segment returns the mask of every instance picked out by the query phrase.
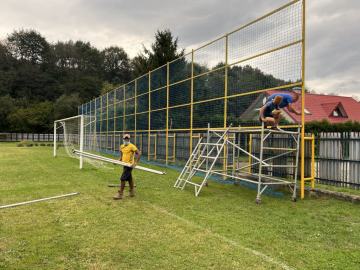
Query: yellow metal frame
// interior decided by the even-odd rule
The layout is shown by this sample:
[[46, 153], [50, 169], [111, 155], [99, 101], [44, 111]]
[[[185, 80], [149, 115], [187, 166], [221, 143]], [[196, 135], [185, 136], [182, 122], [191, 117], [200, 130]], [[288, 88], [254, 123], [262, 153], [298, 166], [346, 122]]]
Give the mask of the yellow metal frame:
[[174, 162], [176, 161], [176, 133], [173, 134], [168, 136], [168, 138], [172, 138], [173, 140], [173, 152], [172, 156], [170, 156], [168, 157], [169, 161]]
[[[224, 118], [223, 127], [226, 128], [227, 126], [227, 111], [228, 91], [228, 36], [226, 33], [225, 38], [225, 63], [224, 90], [224, 98], [223, 96], [224, 102]], [[227, 170], [228, 165], [227, 164], [228, 162], [226, 157], [227, 157], [228, 148], [227, 144], [225, 144], [223, 154], [223, 171], [226, 172]], [[227, 139], [228, 135], [225, 135], [225, 139]]]
[[124, 135], [124, 131], [126, 126], [126, 107], [125, 103], [126, 105], [125, 98], [125, 84], [123, 87], [123, 102], [122, 100], [123, 104], [123, 132], [122, 132]]
[[151, 126], [151, 73], [149, 70], [148, 75], [148, 90], [149, 88], [148, 95], [148, 160], [150, 160], [150, 146], [151, 140], [150, 142]]
[[[156, 132], [164, 132], [166, 135], [165, 140], [165, 163], [175, 160], [175, 151], [173, 156], [169, 156], [169, 139], [173, 138], [169, 133], [174, 132], [189, 132], [190, 139], [189, 144], [189, 151], [192, 152], [193, 148], [193, 139], [200, 135], [194, 135], [194, 132], [201, 132], [206, 130], [206, 127], [194, 127], [196, 124], [196, 118], [194, 124], [194, 106], [198, 104], [204, 104], [221, 100], [224, 102], [223, 123], [213, 129], [226, 128], [228, 120], [228, 112], [229, 100], [254, 94], [255, 95], [269, 91], [301, 86], [301, 128], [300, 171], [300, 186], [301, 198], [304, 198], [304, 191], [305, 181], [310, 180], [305, 175], [305, 115], [304, 111], [305, 105], [305, 43], [306, 45], [305, 20], [306, 0], [294, 0], [232, 31], [194, 49], [186, 54], [163, 65], [143, 75], [120, 87], [122, 98], [117, 97], [115, 88], [113, 104], [109, 104], [109, 92], [99, 98], [100, 105], [98, 109], [95, 102], [95, 110], [100, 109], [100, 117], [96, 120], [100, 122], [100, 136], [109, 136], [109, 121], [114, 121], [113, 136], [114, 139], [113, 144], [115, 149], [116, 136], [128, 132], [133, 132], [135, 137], [135, 143], [137, 143], [137, 134], [147, 134], [148, 138], [148, 160], [154, 157], [156, 160], [156, 146], [154, 155], [151, 152], [151, 139], [157, 136]], [[251, 91], [245, 92], [240, 89], [236, 89], [239, 91], [229, 93], [228, 79], [229, 68], [239, 64], [244, 65], [249, 61], [279, 51], [292, 47], [301, 48], [301, 80], [290, 84], [263, 89], [255, 89]], [[233, 34], [291, 6], [297, 3], [301, 3], [303, 7], [297, 6], [302, 13], [302, 22], [298, 24], [302, 31], [300, 36], [293, 39], [286, 44], [277, 47], [260, 50], [255, 53], [238, 57], [234, 60], [229, 53], [229, 41]], [[224, 94], [220, 97], [194, 101], [195, 79], [199, 78], [208, 74], [224, 71]], [[211, 45], [216, 46], [221, 43], [222, 49], [224, 45], [223, 40], [225, 43], [225, 48], [224, 63], [216, 67], [202, 70], [195, 74], [195, 61], [199, 51]], [[190, 125], [185, 128], [181, 128], [169, 129], [169, 123], [170, 109], [177, 108], [186, 108], [187, 106], [190, 110]], [[170, 87], [179, 84], [190, 81], [190, 102], [182, 104], [170, 106]], [[181, 59], [185, 59], [186, 64], [191, 65], [191, 73], [190, 77], [183, 77], [178, 81], [170, 81], [170, 65]], [[166, 90], [166, 106], [162, 108], [152, 109], [151, 98], [151, 93], [157, 91]], [[166, 111], [166, 122], [165, 129], [152, 129], [151, 124], [152, 113], [159, 111]], [[164, 76], [166, 69], [166, 85], [152, 89], [151, 80], [159, 75]], [[143, 129], [138, 127], [137, 115], [148, 113], [148, 129]], [[148, 75], [148, 91], [144, 93], [138, 94], [138, 88], [140, 84], [140, 78]], [[138, 101], [139, 103], [139, 97], [148, 95], [148, 110], [139, 112]], [[135, 118], [134, 130], [127, 130], [126, 120], [131, 116]], [[134, 113], [126, 114], [128, 102], [135, 102], [135, 108]], [[134, 96], [127, 97], [127, 88], [130, 84], [134, 84], [135, 89]], [[119, 130], [117, 126], [117, 119], [122, 116], [123, 129]], [[123, 106], [122, 115], [117, 117], [117, 108], [121, 102]], [[224, 171], [228, 168], [225, 156], [228, 150], [226, 146], [224, 150]], [[115, 112], [110, 116], [108, 106], [113, 106]], [[250, 135], [249, 142], [249, 150], [251, 151], [252, 138]], [[297, 127], [297, 125], [287, 125], [282, 128], [288, 128]], [[102, 103], [106, 97], [106, 110], [103, 114], [105, 104]], [[103, 126], [106, 112], [106, 131]], [[174, 146], [176, 150], [176, 140], [174, 133]], [[103, 147], [102, 142], [103, 138], [100, 139], [100, 147]], [[312, 178], [314, 178], [314, 173], [312, 173]]]
[[143, 138], [142, 134], [143, 135], [141, 132], [140, 134], [136, 135], [140, 137], [140, 143], [139, 147], [138, 147], [140, 151], [141, 151], [141, 150], [143, 147], [143, 143], [142, 136]]
[[135, 103], [134, 107], [135, 115], [134, 119], [135, 123], [133, 124], [135, 124], [134, 128], [135, 128], [134, 136], [135, 140], [135, 145], [137, 142], [136, 138], [137, 130], [136, 132], [137, 128], [137, 122], [136, 117], [137, 119], [136, 115], [137, 117], [137, 79], [134, 80], [135, 82], [134, 81], [135, 85], [135, 91], [134, 89], [135, 93], [134, 92]]
[[[306, 181], [310, 181], [311, 183], [311, 188], [314, 189], [315, 187], [315, 137], [313, 133], [311, 137], [305, 137], [304, 140], [306, 141], [310, 141], [311, 145], [311, 173], [310, 177], [304, 177], [304, 187], [305, 189], [305, 183]], [[303, 193], [305, 193], [304, 189], [303, 191]]]
[[[103, 105], [102, 107], [103, 101], [103, 96], [101, 96], [100, 99], [100, 119], [101, 117], [100, 124], [100, 132], [102, 132], [103, 116]], [[102, 147], [102, 136], [100, 136], [99, 146], [101, 150]]]
[[166, 136], [165, 141], [166, 139], [165, 146], [165, 161], [167, 166], [168, 164], [168, 135], [169, 137], [168, 130], [169, 109], [169, 61], [167, 64], [167, 76], [166, 81], [167, 79], [166, 96]]
[[113, 102], [113, 132], [114, 136], [113, 147], [114, 151], [116, 151], [116, 144], [115, 146], [116, 138], [116, 91], [114, 91]]
[[301, 89], [302, 87], [301, 94], [301, 109], [302, 107], [301, 114], [301, 125], [302, 123], [301, 132], [301, 159], [300, 178], [301, 186], [300, 184], [301, 199], [304, 199], [305, 193], [304, 194], [305, 184], [305, 131], [305, 82], [305, 33], [305, 0], [303, 0], [302, 13], [302, 41], [303, 39], [302, 46], [302, 82]]
[[109, 92], [107, 92], [106, 95], [106, 105], [107, 103], [106, 112], [106, 149], [107, 151], [109, 147], [108, 146], [108, 135], [109, 133], [108, 134], [109, 128], [109, 120], [108, 115], [109, 117], [109, 110], [108, 112], [109, 106], [108, 107], [109, 101]]
[[[154, 137], [154, 153], [150, 153], [150, 150], [148, 154], [149, 158], [149, 159], [153, 156], [155, 161], [156, 159], [157, 161], [157, 136], [158, 134], [156, 133], [154, 134], [150, 134], [150, 138], [149, 136], [150, 140], [149, 139], [150, 143], [149, 146], [151, 143], [151, 137]], [[150, 147], [149, 147], [150, 149], [152, 148]]]
[[[252, 166], [251, 168], [252, 161], [252, 157], [253, 156], [249, 155], [248, 162], [249, 167], [248, 168], [248, 172], [251, 173], [252, 173]], [[251, 155], [252, 151], [252, 134], [249, 134], [249, 152]]]
[[192, 50], [191, 55], [191, 86], [190, 101], [191, 99], [190, 106], [190, 136], [189, 149], [189, 153], [191, 154], [193, 150], [192, 142], [193, 134], [193, 107], [194, 103], [193, 98], [194, 80], [194, 50]]

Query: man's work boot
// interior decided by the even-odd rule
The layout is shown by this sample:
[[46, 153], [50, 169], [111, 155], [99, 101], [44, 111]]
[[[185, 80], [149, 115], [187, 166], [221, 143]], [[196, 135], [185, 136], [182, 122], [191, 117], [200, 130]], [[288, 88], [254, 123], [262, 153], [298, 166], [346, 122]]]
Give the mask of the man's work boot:
[[134, 189], [130, 189], [129, 192], [129, 196], [131, 197], [135, 197], [135, 190]]
[[123, 199], [123, 192], [118, 191], [117, 195], [116, 195], [112, 198], [115, 200], [119, 200]]

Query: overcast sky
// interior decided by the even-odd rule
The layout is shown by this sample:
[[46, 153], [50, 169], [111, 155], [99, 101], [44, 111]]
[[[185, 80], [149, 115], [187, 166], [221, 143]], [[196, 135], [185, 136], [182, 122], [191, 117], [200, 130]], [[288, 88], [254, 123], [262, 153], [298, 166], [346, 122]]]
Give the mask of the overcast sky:
[[[180, 46], [189, 50], [197, 47], [201, 44], [217, 37], [288, 2], [288, 0], [230, 0], [226, 1], [216, 0], [131, 0], [22, 0], [0, 0], [0, 39], [4, 39], [14, 30], [31, 28], [37, 30], [51, 42], [73, 40], [90, 41], [92, 45], [102, 49], [111, 45], [116, 45], [124, 48], [131, 57], [135, 56], [144, 43], [146, 47], [153, 42], [155, 30], [168, 28], [179, 38]], [[360, 96], [360, 0], [307, 0], [307, 51], [306, 66], [307, 70], [306, 79], [307, 87], [318, 92]]]

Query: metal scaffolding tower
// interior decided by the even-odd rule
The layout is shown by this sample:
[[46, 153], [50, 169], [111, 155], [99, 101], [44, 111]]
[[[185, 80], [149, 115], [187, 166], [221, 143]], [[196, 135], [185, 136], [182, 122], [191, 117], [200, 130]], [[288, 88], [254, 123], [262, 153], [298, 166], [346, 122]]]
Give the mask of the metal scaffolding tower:
[[[257, 191], [256, 202], [261, 203], [261, 196], [268, 187], [281, 186], [288, 186], [292, 191], [292, 200], [296, 201], [296, 196], [298, 172], [301, 127], [299, 126], [296, 131], [290, 131], [279, 129], [268, 129], [263, 125], [259, 128], [242, 128], [244, 127], [221, 129], [212, 129], [208, 127], [205, 141], [203, 136], [197, 144], [176, 181], [173, 187], [184, 189], [187, 184], [193, 185], [195, 189], [195, 196], [198, 196], [204, 186], [212, 175], [222, 176], [223, 179], [231, 179], [251, 183], [257, 185]], [[250, 150], [241, 144], [238, 139], [240, 134], [247, 134], [251, 136], [250, 145]], [[293, 177], [278, 177], [279, 170], [292, 170], [289, 174]], [[276, 140], [280, 136], [287, 145], [283, 146], [276, 145]], [[238, 159], [241, 154], [246, 156], [250, 162], [244, 164], [244, 158]], [[206, 174], [202, 178], [196, 177]], [[253, 143], [257, 140], [257, 144]]]

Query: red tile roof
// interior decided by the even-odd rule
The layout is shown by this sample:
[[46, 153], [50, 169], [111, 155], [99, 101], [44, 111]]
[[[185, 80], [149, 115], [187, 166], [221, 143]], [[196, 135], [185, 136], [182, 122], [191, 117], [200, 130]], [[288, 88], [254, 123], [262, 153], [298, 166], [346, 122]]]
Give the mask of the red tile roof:
[[332, 113], [337, 107], [340, 103], [341, 102], [333, 102], [331, 103], [321, 103], [321, 105], [327, 115], [330, 116]]
[[[305, 98], [305, 107], [311, 114], [305, 114], [305, 122], [316, 121], [320, 121], [326, 119], [331, 123], [337, 123], [349, 121], [356, 121], [360, 122], [360, 103], [351, 97], [337, 96], [332, 95], [314, 94], [306, 93]], [[340, 111], [344, 111], [346, 117], [336, 117], [332, 116], [332, 112], [339, 107]], [[295, 115], [294, 113], [290, 113], [286, 108], [285, 110], [288, 115], [296, 122], [301, 122], [301, 116]], [[297, 102], [292, 105], [296, 108], [299, 112], [301, 109], [301, 97]], [[271, 95], [277, 93], [284, 93], [284, 91], [267, 91], [266, 94]]]

